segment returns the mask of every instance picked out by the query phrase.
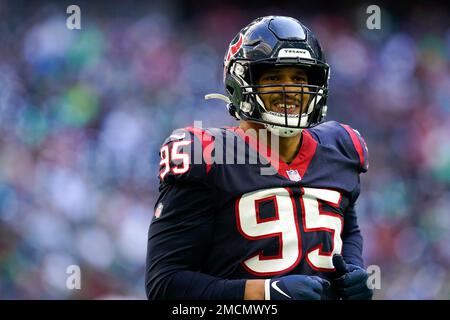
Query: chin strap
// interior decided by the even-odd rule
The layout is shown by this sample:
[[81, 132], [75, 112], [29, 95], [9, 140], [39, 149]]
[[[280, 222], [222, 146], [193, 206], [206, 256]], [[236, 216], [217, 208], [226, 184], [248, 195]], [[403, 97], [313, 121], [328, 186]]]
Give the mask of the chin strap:
[[205, 101], [206, 100], [209, 100], [216, 99], [224, 101], [227, 104], [227, 108], [231, 116], [238, 120], [240, 120], [241, 119], [234, 105], [232, 104], [230, 99], [226, 96], [222, 94], [215, 93], [211, 93], [204, 96]]
[[230, 99], [226, 96], [222, 94], [215, 93], [211, 93], [204, 96], [204, 99], [207, 100], [216, 99], [221, 100], [229, 104], [231, 103]]

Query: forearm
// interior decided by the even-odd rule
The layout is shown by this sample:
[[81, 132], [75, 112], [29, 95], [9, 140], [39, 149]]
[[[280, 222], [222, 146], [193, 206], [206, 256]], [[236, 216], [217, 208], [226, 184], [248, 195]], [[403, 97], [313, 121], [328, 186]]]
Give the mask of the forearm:
[[347, 263], [353, 264], [361, 267], [365, 267], [364, 266], [362, 255], [363, 251], [363, 239], [357, 220], [357, 216], [354, 204], [352, 204], [349, 208], [345, 214], [345, 225], [344, 230], [342, 234], [343, 246], [342, 255]]
[[146, 284], [147, 297], [150, 299], [162, 299], [173, 300], [177, 299], [200, 300], [244, 300], [245, 280], [230, 280], [214, 277], [203, 273], [184, 270], [178, 271], [163, 277], [150, 274], [147, 278], [148, 280]]
[[182, 271], [162, 279], [154, 279], [146, 284], [148, 299], [206, 299], [210, 300], [214, 299], [219, 300], [265, 300], [265, 279], [237, 280], [228, 280], [217, 278], [201, 273], [189, 271]]
[[347, 263], [353, 264], [364, 268], [364, 264], [362, 256], [363, 246], [363, 239], [361, 234], [359, 230], [345, 236], [343, 240], [343, 248], [342, 255]]
[[244, 300], [264, 300], [265, 298], [265, 279], [254, 279], [252, 280], [247, 280], [245, 284]]

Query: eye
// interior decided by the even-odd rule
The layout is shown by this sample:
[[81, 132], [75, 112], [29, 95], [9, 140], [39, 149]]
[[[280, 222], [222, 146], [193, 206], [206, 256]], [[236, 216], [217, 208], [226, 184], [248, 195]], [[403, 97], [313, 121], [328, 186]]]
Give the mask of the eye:
[[280, 77], [277, 75], [270, 75], [263, 77], [263, 79], [261, 80], [268, 82], [275, 82], [280, 80]]
[[305, 83], [307, 83], [307, 79], [303, 76], [296, 76], [292, 79], [296, 82]]

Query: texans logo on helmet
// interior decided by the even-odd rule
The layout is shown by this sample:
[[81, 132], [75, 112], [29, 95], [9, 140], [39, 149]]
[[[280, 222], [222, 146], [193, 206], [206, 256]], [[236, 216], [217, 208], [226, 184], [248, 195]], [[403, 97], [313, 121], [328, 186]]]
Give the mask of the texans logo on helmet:
[[237, 53], [242, 46], [243, 42], [243, 36], [240, 32], [239, 37], [239, 38], [237, 42], [229, 47], [228, 52], [226, 58], [225, 64], [229, 64], [228, 63], [233, 56]]

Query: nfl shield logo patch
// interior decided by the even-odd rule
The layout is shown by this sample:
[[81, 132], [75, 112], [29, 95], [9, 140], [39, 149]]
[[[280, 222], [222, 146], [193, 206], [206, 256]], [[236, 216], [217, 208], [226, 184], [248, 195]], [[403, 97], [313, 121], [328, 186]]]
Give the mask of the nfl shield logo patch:
[[300, 181], [302, 179], [300, 175], [297, 170], [293, 169], [286, 171], [288, 176], [291, 181]]
[[159, 203], [154, 213], [155, 218], [159, 218], [161, 216], [163, 208], [163, 204], [161, 203]]

